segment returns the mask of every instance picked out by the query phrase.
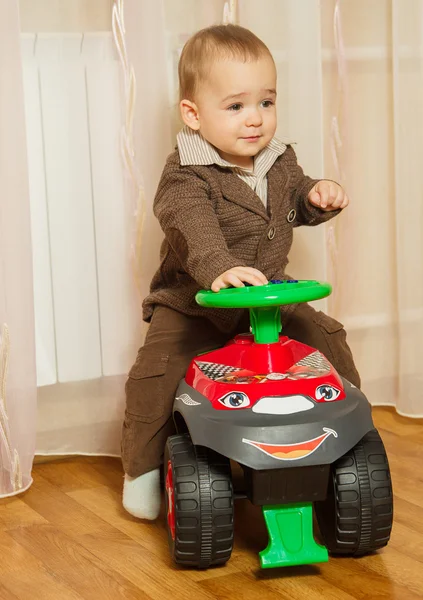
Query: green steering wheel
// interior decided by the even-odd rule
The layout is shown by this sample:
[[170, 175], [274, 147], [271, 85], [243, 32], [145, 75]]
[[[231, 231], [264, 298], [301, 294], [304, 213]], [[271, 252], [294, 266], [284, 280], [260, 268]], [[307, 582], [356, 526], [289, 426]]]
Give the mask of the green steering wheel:
[[256, 343], [273, 343], [278, 341], [282, 327], [279, 306], [284, 305], [311, 301], [323, 298], [331, 294], [332, 288], [328, 283], [311, 280], [271, 280], [268, 284], [261, 286], [247, 286], [239, 288], [228, 288], [216, 292], [201, 290], [196, 295], [196, 300], [199, 305], [207, 307], [232, 308], [249, 308], [251, 324]]

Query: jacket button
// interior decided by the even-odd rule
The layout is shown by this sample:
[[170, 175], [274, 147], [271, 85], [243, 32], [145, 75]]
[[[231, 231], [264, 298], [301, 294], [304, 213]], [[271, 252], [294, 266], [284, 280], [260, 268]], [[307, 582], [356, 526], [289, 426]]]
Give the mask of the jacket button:
[[267, 236], [269, 240], [272, 240], [275, 236], [275, 231], [276, 233], [275, 227], [272, 226], [269, 230]]
[[296, 216], [296, 212], [295, 209], [291, 209], [287, 216], [287, 220], [290, 224], [291, 223], [295, 220]]

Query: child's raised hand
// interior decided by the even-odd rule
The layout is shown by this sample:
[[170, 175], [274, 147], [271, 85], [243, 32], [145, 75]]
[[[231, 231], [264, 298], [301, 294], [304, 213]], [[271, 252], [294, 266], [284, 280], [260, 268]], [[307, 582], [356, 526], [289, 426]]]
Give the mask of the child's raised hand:
[[326, 180], [321, 180], [310, 191], [307, 198], [311, 204], [320, 208], [325, 211], [330, 211], [344, 208], [349, 205], [349, 200], [345, 192], [341, 186], [334, 182]]
[[214, 280], [211, 286], [212, 291], [217, 292], [221, 289], [227, 288], [231, 286], [236, 287], [244, 287], [244, 283], [249, 283], [256, 286], [260, 285], [264, 285], [268, 283], [268, 281], [264, 274], [254, 268], [240, 266], [229, 269]]

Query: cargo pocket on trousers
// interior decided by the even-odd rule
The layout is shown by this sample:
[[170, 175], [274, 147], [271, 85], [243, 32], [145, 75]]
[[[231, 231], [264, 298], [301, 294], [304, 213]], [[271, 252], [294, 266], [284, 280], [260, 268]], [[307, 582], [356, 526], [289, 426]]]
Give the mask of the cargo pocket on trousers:
[[325, 351], [322, 351], [338, 372], [345, 373], [354, 367], [353, 357], [350, 349], [346, 341], [346, 333], [343, 324], [320, 311], [315, 314], [315, 321], [321, 331], [326, 343], [327, 349], [327, 355]]
[[128, 379], [126, 383], [126, 413], [129, 418], [138, 421], [146, 423], [151, 423], [163, 416], [164, 412], [164, 380], [169, 358], [169, 354], [151, 352], [141, 347], [135, 363], [128, 374]]

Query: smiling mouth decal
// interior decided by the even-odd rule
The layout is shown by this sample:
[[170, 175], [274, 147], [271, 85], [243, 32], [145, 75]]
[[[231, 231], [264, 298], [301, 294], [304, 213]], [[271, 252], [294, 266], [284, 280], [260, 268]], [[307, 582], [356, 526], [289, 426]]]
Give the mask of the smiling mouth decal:
[[250, 440], [243, 438], [242, 442], [253, 446], [268, 455], [279, 460], [296, 460], [304, 458], [315, 452], [328, 437], [332, 434], [335, 438], [339, 437], [336, 431], [330, 428], [324, 427], [323, 430], [325, 433], [313, 439], [298, 443], [292, 444], [268, 444]]

